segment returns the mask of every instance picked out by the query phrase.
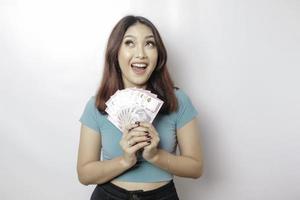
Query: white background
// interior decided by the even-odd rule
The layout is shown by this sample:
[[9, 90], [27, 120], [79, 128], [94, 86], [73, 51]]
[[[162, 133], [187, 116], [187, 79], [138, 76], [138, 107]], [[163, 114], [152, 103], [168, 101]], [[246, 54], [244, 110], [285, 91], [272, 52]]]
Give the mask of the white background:
[[199, 180], [175, 177], [175, 183], [180, 197], [184, 200], [295, 200], [300, 199], [300, 134], [300, 96], [299, 92], [300, 42], [300, 0], [244, 0], [154, 1], [127, 0], [113, 1], [29, 0], [25, 1], [9, 0], [0, 0], [0, 90], [1, 94], [0, 113], [0, 157], [0, 187], [1, 199], [56, 200], [78, 200], [89, 199], [95, 185], [85, 186], [80, 184], [77, 178], [76, 167], [80, 125], [79, 118], [89, 97], [94, 94], [100, 82], [106, 41], [112, 28], [119, 19], [127, 14], [143, 15], [148, 18], [156, 25], [162, 36], [168, 51], [168, 67], [176, 85], [185, 90], [199, 112], [198, 118], [204, 153], [204, 174]]

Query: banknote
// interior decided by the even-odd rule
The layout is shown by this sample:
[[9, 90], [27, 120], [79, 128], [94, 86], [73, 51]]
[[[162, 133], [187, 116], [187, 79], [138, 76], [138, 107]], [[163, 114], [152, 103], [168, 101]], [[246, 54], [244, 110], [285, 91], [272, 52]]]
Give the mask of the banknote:
[[157, 97], [157, 95], [148, 90], [137, 88], [128, 88], [121, 90], [117, 90], [108, 100], [105, 104], [107, 106], [105, 111], [108, 113], [108, 120], [113, 124], [122, 132], [126, 125], [134, 123], [137, 121], [146, 121], [152, 123], [161, 108], [163, 104], [163, 101]]

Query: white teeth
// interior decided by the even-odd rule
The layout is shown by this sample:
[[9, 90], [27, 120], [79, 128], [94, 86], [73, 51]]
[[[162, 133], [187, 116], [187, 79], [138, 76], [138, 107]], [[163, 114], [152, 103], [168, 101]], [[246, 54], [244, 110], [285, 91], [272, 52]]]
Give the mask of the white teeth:
[[143, 67], [147, 67], [147, 64], [141, 63], [135, 63], [131, 65], [134, 67], [138, 67], [142, 68]]

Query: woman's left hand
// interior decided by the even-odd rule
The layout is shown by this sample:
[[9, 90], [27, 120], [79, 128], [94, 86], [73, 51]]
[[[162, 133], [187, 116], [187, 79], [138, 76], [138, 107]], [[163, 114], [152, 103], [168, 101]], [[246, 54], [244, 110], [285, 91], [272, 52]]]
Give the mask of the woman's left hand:
[[149, 145], [146, 145], [143, 150], [142, 155], [142, 156], [145, 160], [149, 161], [154, 158], [157, 153], [158, 153], [158, 149], [157, 148], [160, 140], [159, 135], [155, 128], [151, 123], [147, 122], [139, 122], [139, 126], [133, 129], [137, 130], [147, 132], [150, 137], [148, 141], [150, 142]]

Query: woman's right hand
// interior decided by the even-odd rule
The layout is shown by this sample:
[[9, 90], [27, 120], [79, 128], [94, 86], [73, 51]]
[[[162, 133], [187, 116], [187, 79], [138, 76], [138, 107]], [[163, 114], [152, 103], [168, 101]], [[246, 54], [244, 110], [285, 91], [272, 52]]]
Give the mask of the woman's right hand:
[[140, 123], [135, 123], [137, 124], [131, 124], [127, 125], [123, 131], [122, 139], [120, 141], [120, 146], [121, 146], [124, 153], [123, 158], [125, 162], [128, 167], [132, 167], [137, 161], [137, 159], [136, 152], [149, 144], [149, 143], [146, 141], [150, 139], [145, 136], [149, 134], [148, 133], [139, 131], [135, 131], [134, 128], [138, 127]]

